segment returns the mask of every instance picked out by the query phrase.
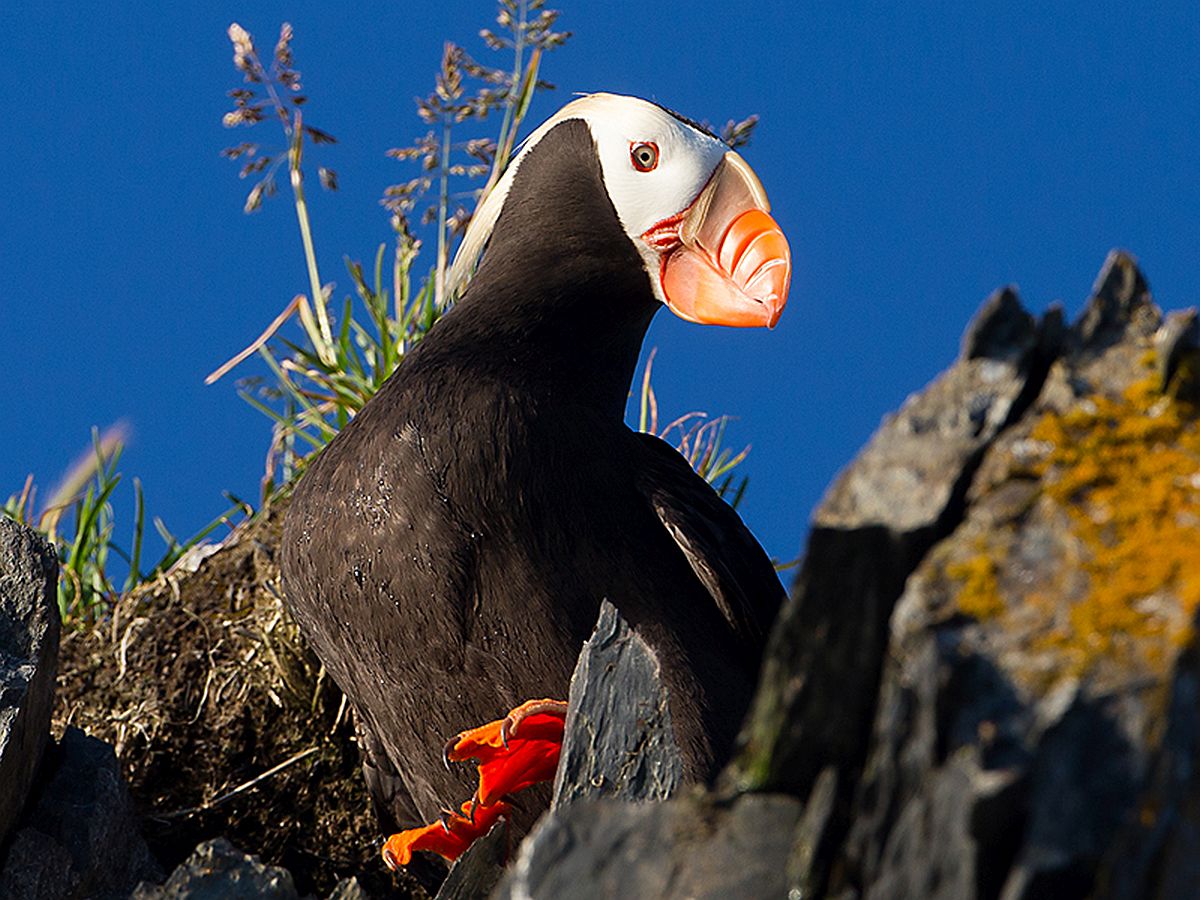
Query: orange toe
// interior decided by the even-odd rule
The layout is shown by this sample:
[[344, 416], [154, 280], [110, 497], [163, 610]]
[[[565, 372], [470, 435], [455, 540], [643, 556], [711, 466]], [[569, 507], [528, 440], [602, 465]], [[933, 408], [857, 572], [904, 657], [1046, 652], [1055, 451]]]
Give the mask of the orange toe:
[[557, 767], [564, 732], [565, 702], [551, 700], [530, 701], [515, 709], [505, 718], [462, 733], [447, 746], [445, 756], [448, 761], [478, 760], [479, 786], [476, 795], [482, 807], [486, 807], [507, 795], [553, 778]]
[[390, 835], [382, 850], [384, 862], [393, 869], [408, 865], [414, 852], [420, 850], [435, 852], [453, 862], [477, 839], [487, 833], [495, 822], [510, 811], [510, 806], [501, 798], [554, 777], [561, 749], [567, 703], [544, 699], [528, 701], [510, 712], [505, 718], [461, 733], [447, 744], [443, 753], [446, 763], [473, 759], [478, 762], [479, 785], [473, 798], [462, 804], [461, 813], [445, 812], [438, 822]]
[[471, 799], [461, 805], [461, 814], [448, 812], [437, 822], [391, 835], [384, 844], [382, 854], [385, 863], [393, 870], [409, 864], [414, 851], [423, 850], [437, 853], [450, 861], [454, 861], [477, 839], [486, 834], [497, 820], [510, 811], [509, 805], [503, 802], [496, 802], [490, 805], [477, 804]]

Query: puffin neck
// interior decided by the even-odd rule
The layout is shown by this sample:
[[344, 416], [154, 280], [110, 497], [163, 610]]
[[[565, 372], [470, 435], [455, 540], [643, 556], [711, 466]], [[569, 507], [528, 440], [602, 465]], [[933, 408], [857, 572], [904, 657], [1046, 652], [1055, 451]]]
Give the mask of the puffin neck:
[[622, 227], [606, 191], [591, 133], [583, 120], [568, 120], [555, 127], [523, 157], [478, 269], [455, 309], [445, 319], [439, 339], [470, 349], [473, 356], [543, 392], [600, 407], [621, 418], [646, 329], [660, 305], [653, 294], [643, 260]]

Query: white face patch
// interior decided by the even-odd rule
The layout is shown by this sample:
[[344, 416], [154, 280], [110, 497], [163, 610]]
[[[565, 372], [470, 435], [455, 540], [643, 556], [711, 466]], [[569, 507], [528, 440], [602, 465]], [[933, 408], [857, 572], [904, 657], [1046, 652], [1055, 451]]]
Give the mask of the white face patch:
[[[627, 233], [636, 239], [657, 223], [686, 209], [704, 188], [727, 150], [723, 143], [677, 119], [656, 105], [636, 98], [601, 95], [608, 101], [584, 115], [595, 140], [609, 196]], [[642, 172], [631, 154], [643, 143], [657, 147], [657, 163], [652, 170]]]
[[[573, 118], [587, 122], [596, 144], [606, 188], [622, 225], [646, 263], [656, 295], [663, 300], [657, 275], [658, 255], [640, 236], [658, 223], [687, 209], [702, 191], [729, 149], [720, 141], [683, 122], [651, 102], [632, 97], [601, 93], [573, 100], [532, 133], [488, 197], [479, 205], [456, 257], [450, 276], [451, 291], [458, 295], [482, 253], [522, 159], [554, 126]], [[657, 149], [655, 165], [646, 172], [639, 169], [647, 160], [644, 149], [636, 163], [632, 151], [647, 143]]]

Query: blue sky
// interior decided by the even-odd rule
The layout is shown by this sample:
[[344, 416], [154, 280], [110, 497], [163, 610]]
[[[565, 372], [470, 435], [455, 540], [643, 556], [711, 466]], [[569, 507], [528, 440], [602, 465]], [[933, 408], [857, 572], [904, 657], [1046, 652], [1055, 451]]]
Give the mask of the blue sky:
[[[744, 517], [772, 555], [795, 557], [823, 489], [888, 412], [952, 360], [966, 320], [991, 289], [1014, 282], [1034, 311], [1058, 299], [1076, 313], [1109, 247], [1124, 246], [1139, 257], [1162, 306], [1188, 306], [1200, 295], [1200, 5], [1163, 2], [1153, 15], [1119, 3], [723, 3], [585, 4], [563, 0], [561, 24], [576, 36], [546, 60], [543, 75], [560, 87], [537, 100], [531, 118], [539, 122], [577, 91], [637, 93], [714, 123], [756, 112], [763, 120], [745, 155], [767, 188], [796, 260], [790, 305], [775, 332], [701, 328], [660, 313], [647, 345], [658, 347], [656, 386], [664, 414], [698, 410], [736, 415], [730, 439], [752, 445]], [[445, 38], [487, 57], [476, 33], [495, 13], [490, 2], [91, 4], [9, 1], [0, 6], [0, 104], [6, 124], [0, 155], [0, 330], [6, 357], [0, 460], [0, 496], [17, 491], [30, 471], [47, 489], [87, 444], [91, 427], [126, 419], [134, 434], [121, 469], [144, 482], [148, 509], [181, 535], [192, 532], [224, 508], [222, 489], [255, 498], [269, 433], [267, 421], [237, 398], [230, 378], [206, 388], [202, 377], [253, 338], [307, 282], [292, 209], [283, 196], [252, 217], [240, 212], [246, 186], [218, 150], [244, 136], [221, 128], [227, 90], [238, 84], [224, 30], [236, 19], [267, 45], [283, 20], [293, 22], [312, 122], [340, 139], [320, 157], [341, 174], [341, 192], [312, 197], [315, 236], [324, 276], [349, 289], [340, 257], [370, 258], [389, 232], [378, 194], [409, 172], [383, 152], [424, 132], [411, 99], [429, 92]], [[116, 500], [122, 529], [131, 522], [131, 498]]]

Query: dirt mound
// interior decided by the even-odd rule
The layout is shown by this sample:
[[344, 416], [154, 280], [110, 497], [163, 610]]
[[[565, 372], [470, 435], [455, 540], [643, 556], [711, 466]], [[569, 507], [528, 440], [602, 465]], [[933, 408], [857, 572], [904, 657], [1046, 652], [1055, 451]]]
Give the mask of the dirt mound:
[[114, 745], [139, 810], [147, 840], [166, 871], [183, 861], [201, 841], [222, 835], [241, 848], [293, 873], [300, 893], [326, 894], [340, 878], [355, 875], [371, 895], [425, 897], [413, 881], [393, 878], [379, 860], [381, 836], [361, 777], [351, 712], [282, 606], [277, 551], [284, 510], [277, 505], [234, 533], [220, 548], [195, 552], [160, 580], [120, 599], [109, 622], [92, 630], [63, 633], [54, 728], [73, 724]]

